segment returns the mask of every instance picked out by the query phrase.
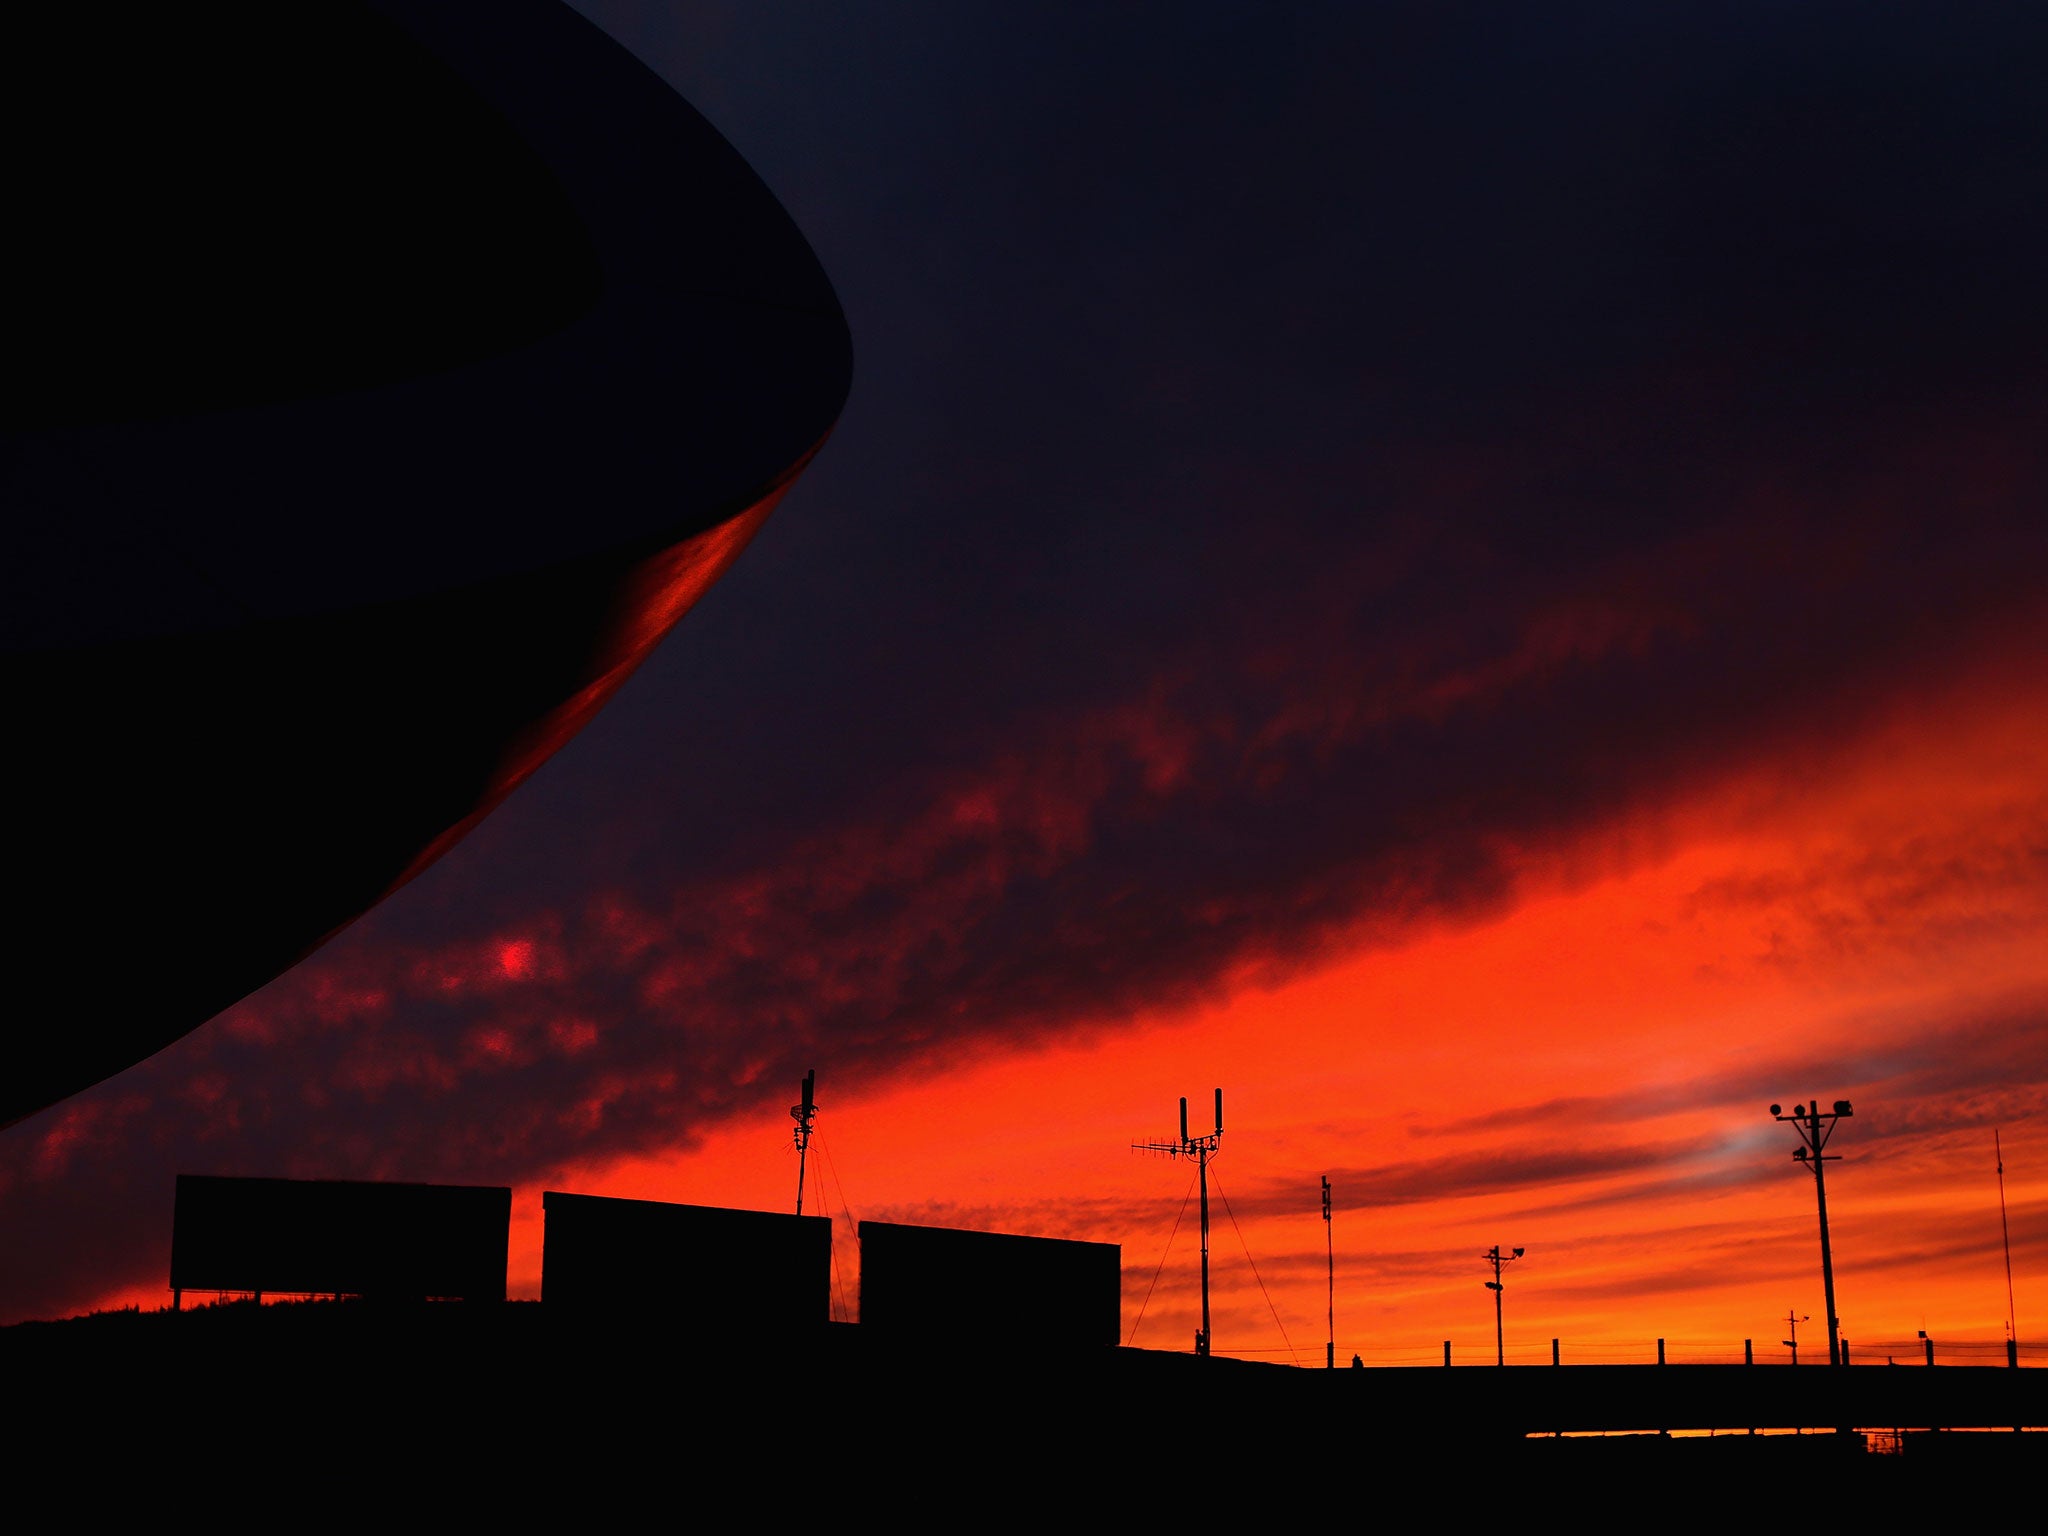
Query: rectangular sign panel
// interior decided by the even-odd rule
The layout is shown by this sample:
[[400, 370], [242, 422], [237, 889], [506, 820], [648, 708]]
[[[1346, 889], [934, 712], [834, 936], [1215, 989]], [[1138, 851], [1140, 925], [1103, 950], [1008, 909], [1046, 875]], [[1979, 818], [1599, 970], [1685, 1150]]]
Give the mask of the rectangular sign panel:
[[943, 1228], [862, 1221], [859, 1227], [862, 1264], [861, 1315], [862, 1326], [933, 1338], [944, 1336], [1064, 1344], [1117, 1345], [1120, 1331], [1120, 1245]]
[[453, 1298], [502, 1301], [505, 1297], [511, 1192], [510, 1188], [345, 1181], [177, 1176], [170, 1284], [172, 1289], [344, 1294], [396, 1299]]
[[745, 1328], [821, 1326], [830, 1320], [831, 1224], [827, 1218], [550, 1192], [544, 1193], [543, 1302], [550, 1306], [627, 1311], [655, 1306]]

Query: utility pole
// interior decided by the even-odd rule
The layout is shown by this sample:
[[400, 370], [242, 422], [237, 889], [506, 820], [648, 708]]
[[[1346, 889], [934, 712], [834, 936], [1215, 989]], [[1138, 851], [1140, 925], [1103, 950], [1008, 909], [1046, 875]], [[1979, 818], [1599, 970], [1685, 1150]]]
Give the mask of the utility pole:
[[1176, 1157], [1187, 1154], [1197, 1160], [1200, 1185], [1200, 1221], [1202, 1325], [1196, 1336], [1196, 1355], [1204, 1358], [1211, 1354], [1212, 1341], [1209, 1270], [1210, 1224], [1206, 1173], [1208, 1161], [1217, 1153], [1223, 1128], [1222, 1089], [1214, 1089], [1215, 1130], [1211, 1133], [1191, 1138], [1188, 1129], [1188, 1100], [1180, 1098], [1180, 1138], [1174, 1142], [1133, 1143], [1133, 1149]]
[[1326, 1369], [1334, 1369], [1334, 1262], [1331, 1185], [1325, 1174], [1321, 1180], [1322, 1217], [1326, 1225], [1326, 1255], [1328, 1267], [1328, 1341], [1326, 1345]]
[[789, 1114], [795, 1122], [794, 1141], [799, 1153], [799, 1178], [795, 1214], [802, 1216], [808, 1142], [813, 1130], [813, 1121], [816, 1111], [814, 1100], [815, 1069], [811, 1069], [801, 1084], [801, 1103], [790, 1107]]
[[1502, 1316], [1502, 1303], [1504, 1287], [1501, 1277], [1503, 1266], [1523, 1256], [1525, 1251], [1522, 1247], [1514, 1247], [1510, 1254], [1504, 1255], [1498, 1243], [1481, 1257], [1493, 1265], [1494, 1279], [1484, 1284], [1495, 1293], [1496, 1311], [1497, 1365], [1504, 1366], [1504, 1336]]
[[1826, 1314], [1829, 1340], [1829, 1364], [1844, 1364], [1840, 1341], [1824, 1183], [1824, 1161], [1839, 1160], [1839, 1155], [1825, 1154], [1824, 1149], [1839, 1119], [1853, 1115], [1849, 1100], [1835, 1100], [1831, 1112], [1819, 1112], [1818, 1101], [1794, 1105], [1791, 1114], [1784, 1114], [1776, 1103], [1769, 1107], [1773, 1118], [1794, 1124], [1802, 1144], [1792, 1152], [1794, 1160], [1810, 1166], [1816, 1181]]
[[1784, 1341], [1791, 1353], [1791, 1364], [1796, 1367], [1798, 1363], [1798, 1347], [1796, 1333], [1798, 1322], [1809, 1321], [1809, 1317], [1802, 1315], [1796, 1315], [1788, 1308], [1787, 1320], [1789, 1337]]
[[1994, 1127], [1994, 1143], [2001, 1211], [2001, 1222], [2004, 1245], [2005, 1265], [2008, 1283], [2008, 1316], [2006, 1323], [2008, 1360], [2010, 1364], [2017, 1365], [2017, 1340], [2010, 1247], [2009, 1228], [2003, 1179], [2002, 1148], [1998, 1130]]

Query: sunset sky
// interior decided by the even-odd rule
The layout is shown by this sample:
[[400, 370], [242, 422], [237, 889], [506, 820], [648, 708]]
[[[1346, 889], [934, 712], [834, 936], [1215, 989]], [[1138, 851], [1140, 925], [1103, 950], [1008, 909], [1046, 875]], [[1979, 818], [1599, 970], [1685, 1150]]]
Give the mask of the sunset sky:
[[0, 1322], [163, 1302], [178, 1172], [511, 1184], [513, 1295], [539, 1295], [543, 1189], [785, 1210], [796, 1196], [787, 1107], [813, 1067], [821, 1106], [808, 1209], [837, 1216], [838, 1316], [854, 1316], [857, 1219], [979, 1227], [1122, 1244], [1126, 1342], [1185, 1350], [1199, 1314], [1190, 1166], [1132, 1151], [1227, 1099], [1213, 1188], [1216, 1351], [1321, 1365], [1327, 1293], [1319, 1179], [1332, 1181], [1337, 1353], [1376, 1364], [1493, 1357], [1486, 1248], [1521, 1245], [1505, 1297], [1509, 1359], [1679, 1359], [1782, 1358], [1787, 1311], [1826, 1357], [1813, 1186], [1768, 1104], [1851, 1099], [1828, 1172], [1840, 1315], [1857, 1357], [1917, 1357], [1916, 1331], [1997, 1359], [2009, 1307], [1992, 1139], [2001, 1136], [2020, 1339], [2048, 1336], [2048, 130], [2048, 19], [1975, 5], [757, 6], [580, 2], [577, 7], [678, 87], [750, 160], [812, 241], [849, 315], [856, 382], [834, 437], [752, 546], [597, 721], [441, 863], [285, 976], [167, 1051], [0, 1134]]

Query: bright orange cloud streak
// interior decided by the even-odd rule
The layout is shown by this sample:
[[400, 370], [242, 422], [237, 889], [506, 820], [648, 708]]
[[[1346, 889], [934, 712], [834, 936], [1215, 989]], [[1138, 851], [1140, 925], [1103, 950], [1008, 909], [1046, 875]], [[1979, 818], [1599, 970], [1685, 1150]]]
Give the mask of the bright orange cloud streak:
[[[1776, 1360], [1786, 1310], [1821, 1316], [1813, 1192], [1765, 1104], [1798, 1096], [1854, 1099], [1830, 1185], [1844, 1331], [1859, 1354], [1900, 1349], [1923, 1326], [1940, 1341], [1996, 1349], [2006, 1311], [1990, 1128], [2003, 1125], [2021, 1332], [2048, 1326], [2048, 1141], [2039, 1112], [2048, 1091], [2048, 950], [2048, 698], [2001, 691], [1991, 677], [1977, 690], [1950, 690], [1784, 768], [1750, 770], [1655, 817], [1619, 820], [1564, 852], [1521, 858], [1518, 898], [1497, 922], [1398, 938], [1362, 926], [1347, 959], [1272, 986], [1248, 963], [1210, 1007], [1069, 1036], [1056, 1047], [961, 1060], [957, 1042], [880, 1091], [835, 1090], [832, 1060], [820, 1057], [821, 1173], [808, 1205], [868, 1218], [997, 1228], [1122, 1243], [1127, 1339], [1185, 1349], [1197, 1320], [1193, 1210], [1165, 1252], [1192, 1170], [1129, 1152], [1130, 1142], [1170, 1136], [1180, 1093], [1200, 1119], [1212, 1085], [1225, 1087], [1228, 1113], [1213, 1232], [1218, 1351], [1320, 1363], [1326, 1298], [1319, 1175], [1336, 1184], [1337, 1350], [1376, 1362], [1491, 1356], [1493, 1318], [1478, 1256], [1494, 1242], [1528, 1247], [1506, 1294], [1510, 1358], [1545, 1359], [1554, 1336], [1570, 1360], [1651, 1359], [1660, 1336], [1676, 1358], [1739, 1358], [1744, 1338]], [[562, 1172], [562, 1187], [706, 1203], [788, 1208], [796, 1174], [785, 1126], [772, 1119], [720, 1128], [689, 1153]], [[539, 1288], [537, 1197], [522, 1193], [514, 1290]], [[841, 1229], [843, 1311], [855, 1295], [857, 1255]]]

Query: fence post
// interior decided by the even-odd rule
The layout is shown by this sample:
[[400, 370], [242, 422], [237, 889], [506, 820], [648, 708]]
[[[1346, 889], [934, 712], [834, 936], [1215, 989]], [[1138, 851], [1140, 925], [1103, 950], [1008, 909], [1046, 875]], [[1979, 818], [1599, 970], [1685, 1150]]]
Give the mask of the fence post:
[[1665, 1341], [1661, 1336], [1657, 1341], [1657, 1363], [1661, 1366], [1666, 1363], [1665, 1352]]
[[1753, 1365], [1753, 1341], [1745, 1338], [1744, 1345], [1744, 1365]]
[[1559, 1353], [1559, 1340], [1553, 1337], [1551, 1344], [1552, 1363], [1554, 1367], [1560, 1364]]

